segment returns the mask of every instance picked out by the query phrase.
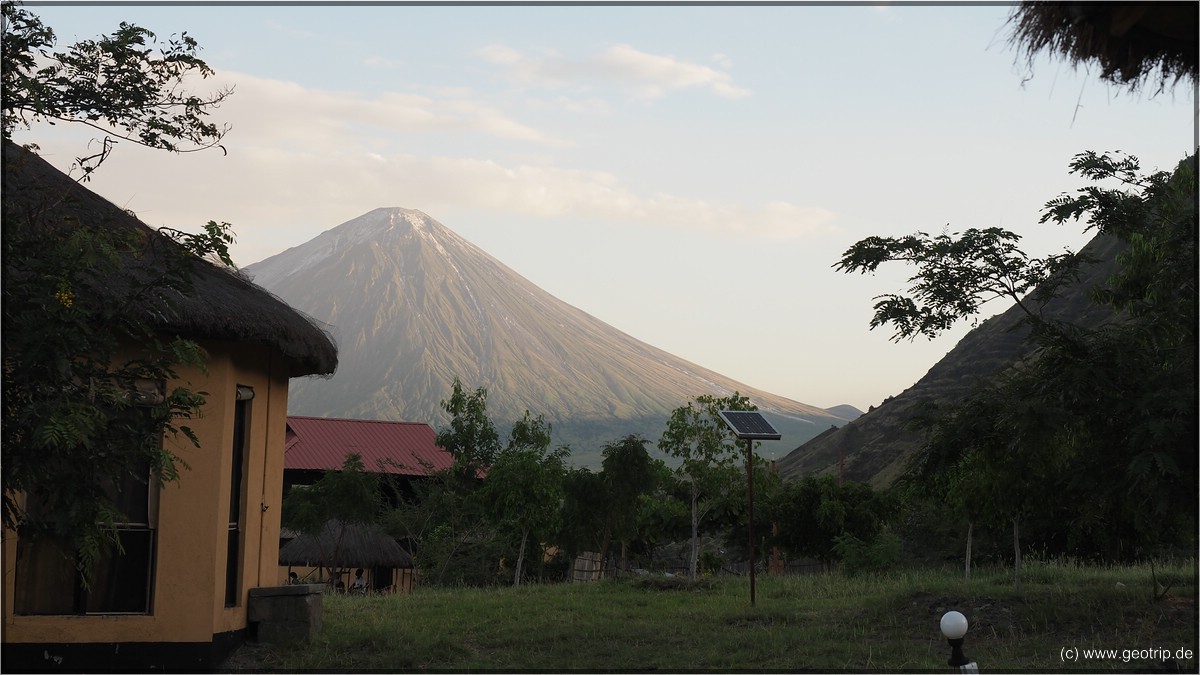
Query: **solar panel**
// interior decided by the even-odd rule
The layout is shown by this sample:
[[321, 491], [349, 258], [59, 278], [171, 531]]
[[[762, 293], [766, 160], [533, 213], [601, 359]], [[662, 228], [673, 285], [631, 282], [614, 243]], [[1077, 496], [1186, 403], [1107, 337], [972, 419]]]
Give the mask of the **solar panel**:
[[771, 440], [778, 440], [782, 437], [760, 413], [755, 411], [719, 411], [719, 414], [740, 439]]

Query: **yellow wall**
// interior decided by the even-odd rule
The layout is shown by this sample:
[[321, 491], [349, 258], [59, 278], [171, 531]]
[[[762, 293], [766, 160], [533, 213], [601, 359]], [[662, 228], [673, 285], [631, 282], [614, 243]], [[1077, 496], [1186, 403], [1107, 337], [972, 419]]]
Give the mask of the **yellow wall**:
[[[208, 374], [182, 369], [178, 383], [209, 394], [200, 419], [180, 421], [192, 428], [201, 442], [198, 449], [183, 437], [166, 437], [164, 443], [182, 459], [179, 480], [162, 486], [159, 503], [156, 559], [152, 610], [150, 615], [20, 616], [14, 614], [16, 535], [6, 530], [3, 543], [4, 643], [169, 642], [210, 642], [215, 634], [247, 628], [247, 601], [249, 588], [278, 585], [278, 553], [288, 379], [285, 361], [267, 347], [208, 341]], [[238, 605], [227, 609], [224, 605], [226, 547], [236, 385], [252, 386], [256, 394], [250, 407], [249, 448], [243, 486], [245, 503], [242, 527], [242, 580]]]

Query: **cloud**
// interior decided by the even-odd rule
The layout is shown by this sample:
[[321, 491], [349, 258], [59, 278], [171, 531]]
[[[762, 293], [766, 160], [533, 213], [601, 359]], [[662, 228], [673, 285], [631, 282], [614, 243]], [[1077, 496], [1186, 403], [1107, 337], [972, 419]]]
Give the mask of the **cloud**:
[[[683, 61], [675, 57], [653, 54], [639, 50], [627, 44], [618, 44], [585, 59], [572, 61], [554, 51], [540, 57], [526, 55], [508, 46], [494, 45], [479, 50], [475, 53], [489, 63], [503, 68], [505, 77], [522, 85], [552, 88], [574, 87], [587, 90], [596, 84], [606, 84], [623, 88], [642, 98], [659, 98], [670, 92], [688, 89], [705, 89], [720, 97], [735, 99], [750, 96], [750, 90], [734, 85], [730, 74], [704, 65]], [[731, 60], [725, 54], [715, 54], [713, 58], [724, 69], [731, 67]]]
[[[234, 259], [244, 265], [299, 244], [336, 225], [382, 206], [416, 207], [433, 215], [466, 209], [547, 220], [568, 228], [578, 222], [607, 222], [774, 239], [795, 239], [832, 232], [835, 215], [826, 209], [780, 201], [756, 205], [717, 202], [678, 194], [656, 193], [627, 184], [616, 173], [560, 166], [560, 157], [536, 150], [557, 141], [477, 101], [465, 98], [441, 99], [396, 92], [367, 97], [358, 94], [308, 89], [295, 84], [236, 74], [227, 80], [237, 91], [214, 117], [234, 124], [226, 145], [230, 153], [210, 152], [175, 155], [122, 143], [88, 186], [113, 201], [134, 211], [148, 223], [193, 230], [209, 220], [232, 222], [238, 235]], [[488, 155], [481, 144], [470, 144], [467, 156], [413, 150], [424, 139], [469, 132], [530, 141], [520, 154]], [[63, 133], [70, 125], [60, 125], [37, 137], [47, 159], [62, 169], [82, 150], [80, 136]]]
[[475, 133], [506, 140], [525, 142], [556, 148], [571, 147], [571, 141], [549, 135], [510, 118], [500, 111], [461, 92], [438, 98], [399, 92], [387, 92], [368, 96], [361, 93], [303, 88], [297, 84], [226, 71], [219, 82], [235, 85], [235, 93], [218, 113], [232, 124], [235, 138], [257, 144], [285, 143], [312, 146], [339, 145], [347, 131], [380, 135], [424, 133]]
[[729, 75], [706, 66], [682, 62], [672, 57], [660, 56], [640, 51], [628, 45], [621, 44], [611, 47], [594, 59], [593, 63], [612, 79], [630, 83], [645, 96], [654, 97], [663, 95], [665, 91], [697, 87], [710, 89], [716, 95], [728, 98], [741, 98], [749, 95], [750, 91], [734, 86]]

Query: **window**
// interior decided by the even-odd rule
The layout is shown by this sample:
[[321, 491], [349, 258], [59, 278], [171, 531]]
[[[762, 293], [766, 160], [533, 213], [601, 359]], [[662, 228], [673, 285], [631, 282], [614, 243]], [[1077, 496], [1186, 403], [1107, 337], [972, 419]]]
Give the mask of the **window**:
[[[103, 551], [92, 570], [91, 584], [86, 586], [77, 570], [67, 542], [50, 535], [18, 539], [15, 604], [17, 614], [98, 614], [121, 613], [144, 614], [152, 612], [152, 586], [156, 539], [157, 483], [151, 484], [149, 466], [139, 477], [127, 476], [119, 485], [109, 485], [106, 490], [126, 520], [115, 525], [123, 551], [111, 546]], [[36, 512], [38, 504], [30, 498], [26, 508]]]
[[240, 603], [240, 590], [241, 553], [243, 540], [242, 531], [244, 516], [244, 483], [245, 465], [248, 452], [250, 414], [254, 391], [251, 387], [238, 385], [236, 389], [231, 470], [226, 570], [225, 607], [235, 607]]
[[[85, 585], [77, 569], [69, 541], [49, 534], [19, 537], [17, 546], [14, 612], [26, 615], [87, 614], [148, 614], [152, 611], [159, 487], [158, 481], [152, 478], [148, 459], [142, 469], [101, 486], [122, 518], [114, 524], [122, 549], [111, 546], [101, 552], [91, 572], [90, 585]], [[162, 433], [150, 407], [163, 401], [162, 385], [149, 382], [136, 382], [133, 394], [135, 405], [120, 412], [119, 437], [107, 439], [109, 443], [131, 442], [129, 433], [140, 435], [143, 428], [149, 441], [161, 449]], [[26, 510], [35, 514], [46, 507], [37, 497], [26, 495]]]

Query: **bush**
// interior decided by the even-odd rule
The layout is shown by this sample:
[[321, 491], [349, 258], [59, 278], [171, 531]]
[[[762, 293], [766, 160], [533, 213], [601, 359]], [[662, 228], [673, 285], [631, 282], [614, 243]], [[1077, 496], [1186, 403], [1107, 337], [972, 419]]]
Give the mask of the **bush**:
[[880, 531], [868, 544], [852, 534], [844, 533], [835, 538], [834, 553], [841, 562], [843, 572], [850, 577], [863, 573], [879, 573], [893, 568], [901, 558], [901, 539], [889, 530]]
[[724, 567], [724, 562], [720, 556], [711, 551], [703, 551], [700, 556], [698, 562], [699, 572], [708, 575], [720, 573]]

